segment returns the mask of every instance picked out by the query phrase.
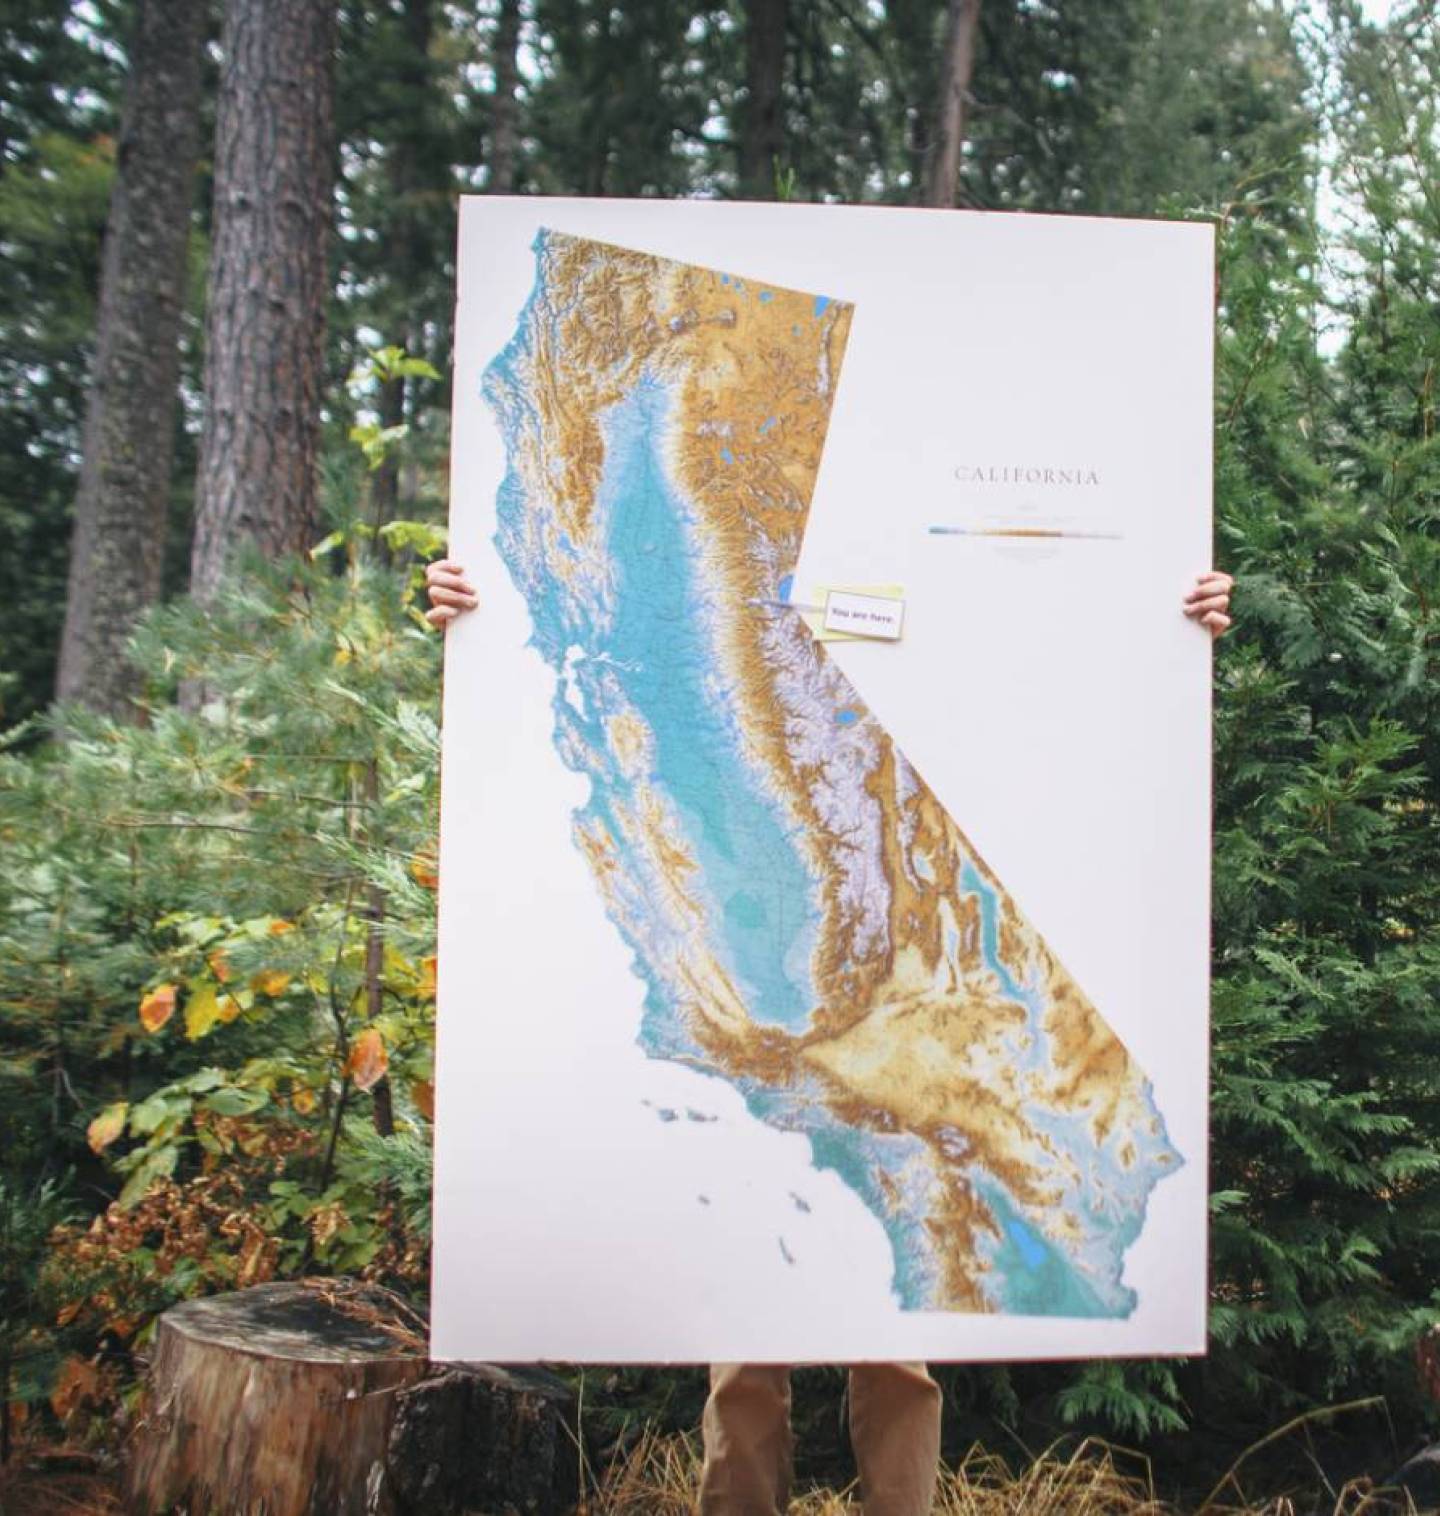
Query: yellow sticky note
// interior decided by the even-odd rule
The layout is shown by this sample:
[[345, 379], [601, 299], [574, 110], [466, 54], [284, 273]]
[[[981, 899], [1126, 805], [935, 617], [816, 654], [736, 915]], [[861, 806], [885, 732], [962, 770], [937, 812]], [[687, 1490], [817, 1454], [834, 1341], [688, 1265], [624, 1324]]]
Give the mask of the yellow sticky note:
[[825, 605], [832, 592], [863, 595], [890, 600], [904, 601], [903, 586], [892, 584], [881, 585], [847, 583], [843, 584], [818, 584], [810, 586], [808, 591], [798, 602], [808, 607], [799, 613], [817, 641], [866, 641], [872, 639], [852, 633], [825, 629]]

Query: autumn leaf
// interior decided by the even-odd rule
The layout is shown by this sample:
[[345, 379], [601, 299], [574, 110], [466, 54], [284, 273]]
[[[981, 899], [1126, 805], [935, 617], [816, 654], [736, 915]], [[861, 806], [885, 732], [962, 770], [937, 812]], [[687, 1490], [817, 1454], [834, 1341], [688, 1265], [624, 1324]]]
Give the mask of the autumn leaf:
[[360, 1090], [368, 1091], [383, 1077], [388, 1066], [388, 1059], [382, 1038], [378, 1030], [370, 1026], [360, 1033], [352, 1045], [343, 1071], [351, 1077]]
[[434, 954], [421, 959], [421, 976], [417, 989], [417, 993], [420, 998], [434, 999], [436, 995], [436, 984], [437, 958]]
[[279, 936], [294, 931], [295, 927], [293, 922], [280, 918], [276, 918], [270, 922], [266, 932], [271, 936]]
[[250, 984], [253, 989], [273, 998], [281, 995], [292, 981], [293, 976], [285, 971], [273, 969], [259, 971], [251, 977]]
[[128, 1102], [120, 1101], [107, 1106], [87, 1127], [87, 1140], [92, 1150], [98, 1154], [118, 1138], [124, 1128], [128, 1109]]
[[438, 889], [438, 862], [435, 851], [427, 848], [413, 856], [410, 863], [410, 871], [413, 878], [423, 887], [429, 889]]
[[99, 1374], [95, 1363], [73, 1356], [64, 1361], [56, 1377], [55, 1385], [50, 1397], [50, 1404], [56, 1416], [63, 1422], [78, 1406], [81, 1402], [95, 1393], [99, 1384]]
[[220, 1019], [220, 1004], [216, 986], [206, 982], [192, 989], [186, 1001], [185, 1010], [186, 1037], [190, 1040], [197, 1040], [207, 1034]]
[[299, 1087], [292, 1092], [290, 1099], [291, 1106], [298, 1114], [307, 1115], [314, 1111], [317, 1103], [314, 1090], [304, 1087]]
[[186, 1035], [189, 1040], [197, 1040], [207, 1035], [215, 1025], [232, 1021], [241, 1013], [243, 1005], [234, 995], [220, 992], [213, 983], [203, 981], [193, 986], [185, 1004]]
[[172, 983], [165, 983], [154, 988], [142, 998], [139, 1009], [139, 1019], [148, 1032], [154, 1033], [164, 1026], [174, 1012], [178, 987]]
[[434, 1119], [434, 1088], [431, 1082], [423, 1080], [416, 1080], [411, 1084], [410, 1091], [416, 1107], [425, 1118], [433, 1123]]
[[208, 955], [207, 962], [216, 980], [223, 984], [229, 981], [231, 977], [231, 971], [224, 950], [216, 949]]

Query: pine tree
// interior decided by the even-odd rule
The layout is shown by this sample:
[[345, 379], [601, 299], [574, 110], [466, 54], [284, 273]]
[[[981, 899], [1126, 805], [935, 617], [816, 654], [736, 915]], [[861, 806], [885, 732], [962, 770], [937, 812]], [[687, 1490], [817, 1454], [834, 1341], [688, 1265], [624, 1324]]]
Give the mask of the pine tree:
[[179, 368], [178, 334], [185, 301], [184, 276], [199, 138], [202, 53], [207, 33], [207, 7], [192, 0], [140, 0], [128, 53], [131, 65], [118, 149], [118, 166], [107, 219], [93, 368], [91, 372], [57, 687], [57, 696], [120, 714], [128, 705], [131, 681], [123, 647], [136, 616], [160, 596], [166, 542]]
[[197, 481], [192, 586], [203, 599], [215, 594], [229, 554], [239, 541], [254, 541], [271, 554], [303, 550], [318, 536], [318, 456], [334, 171], [333, 102], [337, 15], [334, 0], [228, 0], [222, 42], [223, 59], [216, 133], [214, 217], [205, 372], [205, 423]]

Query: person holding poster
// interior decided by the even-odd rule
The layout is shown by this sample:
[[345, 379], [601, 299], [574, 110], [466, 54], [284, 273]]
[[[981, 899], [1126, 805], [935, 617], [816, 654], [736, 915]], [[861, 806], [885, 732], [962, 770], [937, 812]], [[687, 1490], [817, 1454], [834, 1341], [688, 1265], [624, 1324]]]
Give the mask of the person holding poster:
[[[789, 1498], [792, 1454], [789, 1366], [770, 1364], [714, 1364], [703, 1420], [705, 1459], [700, 1496], [701, 1516], [766, 1516], [786, 1510]], [[866, 1516], [926, 1516], [932, 1505], [939, 1467], [941, 1395], [924, 1364], [917, 1363], [862, 1363], [851, 1366], [849, 1378], [850, 1431]], [[428, 622], [443, 630], [450, 621], [479, 604], [462, 564], [446, 559], [427, 566]], [[1199, 575], [1182, 602], [1182, 612], [1216, 639], [1230, 629], [1231, 576], [1215, 570]], [[1084, 619], [1084, 588], [1077, 597], [1076, 615]]]

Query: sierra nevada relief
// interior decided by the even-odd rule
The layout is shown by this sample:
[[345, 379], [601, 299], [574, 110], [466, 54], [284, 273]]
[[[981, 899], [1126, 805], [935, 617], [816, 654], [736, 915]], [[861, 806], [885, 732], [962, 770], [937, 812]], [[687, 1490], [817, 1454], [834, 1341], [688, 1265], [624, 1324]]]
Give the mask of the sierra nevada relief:
[[1125, 1317], [1137, 1299], [1120, 1276], [1155, 1182], [1180, 1165], [1142, 1071], [798, 616], [785, 609], [852, 315], [849, 305], [546, 230], [535, 241], [537, 279], [511, 344], [487, 369], [483, 386], [508, 446], [495, 542], [532, 615], [534, 645], [556, 675], [554, 739], [565, 764], [590, 778], [590, 800], [574, 815], [574, 838], [647, 987], [639, 1037], [645, 1051], [731, 1081], [760, 1120], [808, 1136], [816, 1166], [837, 1172], [885, 1227], [894, 1257], [893, 1292], [904, 1309]]

